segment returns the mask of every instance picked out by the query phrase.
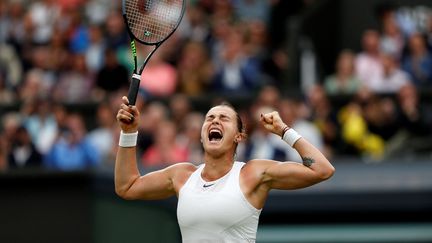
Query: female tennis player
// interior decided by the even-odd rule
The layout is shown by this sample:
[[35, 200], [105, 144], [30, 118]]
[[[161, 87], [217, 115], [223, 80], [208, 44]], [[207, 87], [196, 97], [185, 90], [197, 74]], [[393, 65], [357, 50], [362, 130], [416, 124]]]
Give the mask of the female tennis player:
[[227, 104], [219, 105], [211, 108], [207, 113], [201, 131], [202, 142], [204, 149], [204, 159], [203, 164], [196, 166], [191, 163], [178, 163], [161, 170], [142, 175], [138, 172], [136, 157], [136, 144], [139, 113], [135, 106], [128, 105], [127, 97], [123, 97], [123, 102], [117, 114], [117, 120], [121, 128], [121, 132], [115, 168], [115, 188], [118, 195], [125, 199], [139, 199], [150, 200], [167, 198], [174, 195], [178, 197], [177, 215], [183, 242], [255, 242], [259, 216], [271, 189], [280, 189], [287, 190], [307, 187], [327, 179], [333, 175], [335, 169], [321, 152], [284, 123], [276, 111], [261, 115], [261, 123], [269, 131], [281, 137], [289, 145], [293, 146], [303, 158], [303, 163], [287, 162], [259, 159], [250, 160], [246, 163], [238, 162], [234, 159], [237, 146], [245, 137], [242, 121], [234, 108]]

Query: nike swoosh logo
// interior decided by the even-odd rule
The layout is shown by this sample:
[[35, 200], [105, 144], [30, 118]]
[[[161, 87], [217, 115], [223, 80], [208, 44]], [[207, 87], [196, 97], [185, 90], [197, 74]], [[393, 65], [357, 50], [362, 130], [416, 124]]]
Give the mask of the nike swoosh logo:
[[206, 188], [214, 185], [214, 183], [212, 184], [204, 184], [203, 187]]

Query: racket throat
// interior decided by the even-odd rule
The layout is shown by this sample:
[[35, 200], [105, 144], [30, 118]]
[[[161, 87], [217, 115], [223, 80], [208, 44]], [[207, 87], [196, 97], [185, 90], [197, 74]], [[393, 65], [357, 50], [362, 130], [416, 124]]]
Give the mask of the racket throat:
[[157, 44], [156, 44], [154, 49], [148, 54], [143, 63], [138, 73], [142, 73], [145, 67], [149, 61], [150, 59], [156, 51], [160, 46], [163, 43], [159, 43]]

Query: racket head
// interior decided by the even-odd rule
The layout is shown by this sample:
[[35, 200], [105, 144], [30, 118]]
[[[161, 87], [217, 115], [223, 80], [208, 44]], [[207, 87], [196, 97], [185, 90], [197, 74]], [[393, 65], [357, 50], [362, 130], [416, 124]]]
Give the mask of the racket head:
[[163, 42], [172, 35], [179, 25], [185, 12], [185, 0], [122, 0], [122, 12], [129, 33], [134, 39], [143, 44], [150, 45], [156, 45]]

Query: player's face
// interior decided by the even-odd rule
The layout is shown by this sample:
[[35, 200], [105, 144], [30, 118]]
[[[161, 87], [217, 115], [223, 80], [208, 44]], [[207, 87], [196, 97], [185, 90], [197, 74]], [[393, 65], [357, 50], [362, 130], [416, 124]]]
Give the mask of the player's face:
[[235, 139], [239, 132], [237, 126], [237, 117], [235, 111], [231, 108], [227, 106], [216, 106], [209, 110], [206, 116], [201, 132], [201, 136], [204, 148], [206, 152], [218, 152], [223, 153], [230, 150], [230, 149], [235, 150]]

